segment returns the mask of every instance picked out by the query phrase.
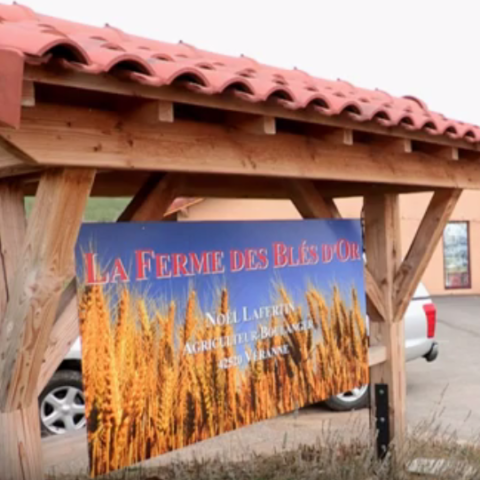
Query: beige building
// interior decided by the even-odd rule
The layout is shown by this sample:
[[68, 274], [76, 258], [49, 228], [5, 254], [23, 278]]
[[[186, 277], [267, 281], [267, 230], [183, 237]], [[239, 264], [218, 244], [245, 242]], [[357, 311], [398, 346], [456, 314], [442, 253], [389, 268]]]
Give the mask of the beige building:
[[[461, 198], [427, 269], [422, 280], [432, 295], [452, 294], [480, 294], [480, 252], [473, 249], [480, 241], [480, 192], [465, 191]], [[179, 203], [177, 215], [178, 221], [227, 220], [299, 219], [300, 216], [291, 202], [286, 200], [186, 199]], [[401, 195], [402, 248], [405, 255], [431, 197], [429, 193]], [[361, 210], [361, 200], [357, 198], [337, 200], [337, 205], [344, 218], [358, 218]]]

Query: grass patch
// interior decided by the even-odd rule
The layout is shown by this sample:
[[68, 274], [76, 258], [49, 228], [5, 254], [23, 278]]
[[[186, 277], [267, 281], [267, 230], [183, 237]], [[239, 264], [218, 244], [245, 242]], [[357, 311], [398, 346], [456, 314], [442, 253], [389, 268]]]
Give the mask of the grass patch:
[[[426, 433], [421, 429], [412, 433], [405, 446], [400, 451], [381, 462], [375, 457], [375, 442], [365, 433], [359, 434], [356, 438], [344, 441], [339, 433], [333, 435], [328, 432], [313, 445], [301, 445], [292, 450], [275, 452], [271, 454], [261, 454], [249, 453], [239, 460], [233, 461], [222, 456], [184, 461], [172, 461], [167, 465], [155, 467], [133, 467], [101, 477], [110, 480], [227, 480], [237, 479], [256, 480], [441, 480], [472, 480], [480, 478], [480, 448], [478, 444], [460, 442], [452, 435], [433, 430]], [[403, 467], [418, 458], [436, 460], [440, 459], [449, 461], [440, 474], [428, 475], [412, 473]], [[48, 480], [85, 480], [90, 477], [86, 475], [48, 476]]]
[[[112, 198], [90, 197], [88, 200], [84, 218], [84, 222], [111, 222], [115, 221], [128, 204], [131, 198]], [[33, 206], [34, 197], [27, 197], [25, 201], [27, 216], [30, 214]]]

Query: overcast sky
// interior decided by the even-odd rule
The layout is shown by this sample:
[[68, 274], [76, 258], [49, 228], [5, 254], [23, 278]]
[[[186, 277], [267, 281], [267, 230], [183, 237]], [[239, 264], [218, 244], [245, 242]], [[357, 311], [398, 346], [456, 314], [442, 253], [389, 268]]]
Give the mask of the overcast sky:
[[394, 95], [413, 95], [425, 101], [430, 109], [459, 120], [480, 124], [480, 73], [478, 55], [480, 48], [480, 2], [476, 0], [327, 0], [245, 0], [232, 2], [227, 0], [23, 0], [22, 3], [41, 13], [100, 26], [108, 23], [129, 33], [171, 42], [182, 40], [200, 48], [236, 56], [244, 54], [262, 62], [286, 68], [297, 67], [319, 77], [346, 80], [358, 86], [382, 89]]

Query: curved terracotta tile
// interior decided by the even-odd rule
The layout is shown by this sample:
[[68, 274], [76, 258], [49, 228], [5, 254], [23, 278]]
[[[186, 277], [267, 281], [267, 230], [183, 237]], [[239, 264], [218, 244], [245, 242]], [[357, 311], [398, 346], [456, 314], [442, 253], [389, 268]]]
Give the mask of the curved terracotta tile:
[[322, 115], [347, 115], [357, 121], [365, 122], [372, 121], [388, 127], [400, 126], [409, 130], [423, 130], [432, 135], [445, 135], [452, 138], [462, 138], [472, 142], [480, 142], [480, 128], [450, 119], [429, 110], [425, 102], [413, 96], [395, 97], [384, 91], [359, 88], [344, 80], [329, 80], [314, 77], [307, 72], [296, 68], [289, 70], [266, 65], [244, 55], [234, 57], [202, 50], [183, 42], [172, 44], [129, 34], [113, 26], [95, 27], [39, 14], [27, 7], [19, 5], [0, 5], [0, 47], [14, 50], [25, 55], [28, 62], [45, 62], [49, 55], [56, 55], [63, 50], [56, 47], [64, 47], [73, 53], [58, 60], [64, 68], [80, 70], [93, 74], [108, 72], [120, 64], [125, 68], [121, 73], [129, 80], [157, 87], [179, 82], [187, 88], [205, 94], [220, 94], [230, 89], [236, 97], [249, 102], [275, 101], [287, 109], [312, 109]]

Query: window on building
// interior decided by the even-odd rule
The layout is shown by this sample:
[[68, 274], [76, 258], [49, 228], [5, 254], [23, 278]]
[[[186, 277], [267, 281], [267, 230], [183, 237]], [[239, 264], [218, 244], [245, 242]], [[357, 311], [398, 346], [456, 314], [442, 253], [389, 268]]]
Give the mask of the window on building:
[[457, 221], [448, 223], [444, 231], [443, 238], [445, 285], [445, 289], [454, 289], [471, 288], [470, 255], [469, 226], [468, 222]]

